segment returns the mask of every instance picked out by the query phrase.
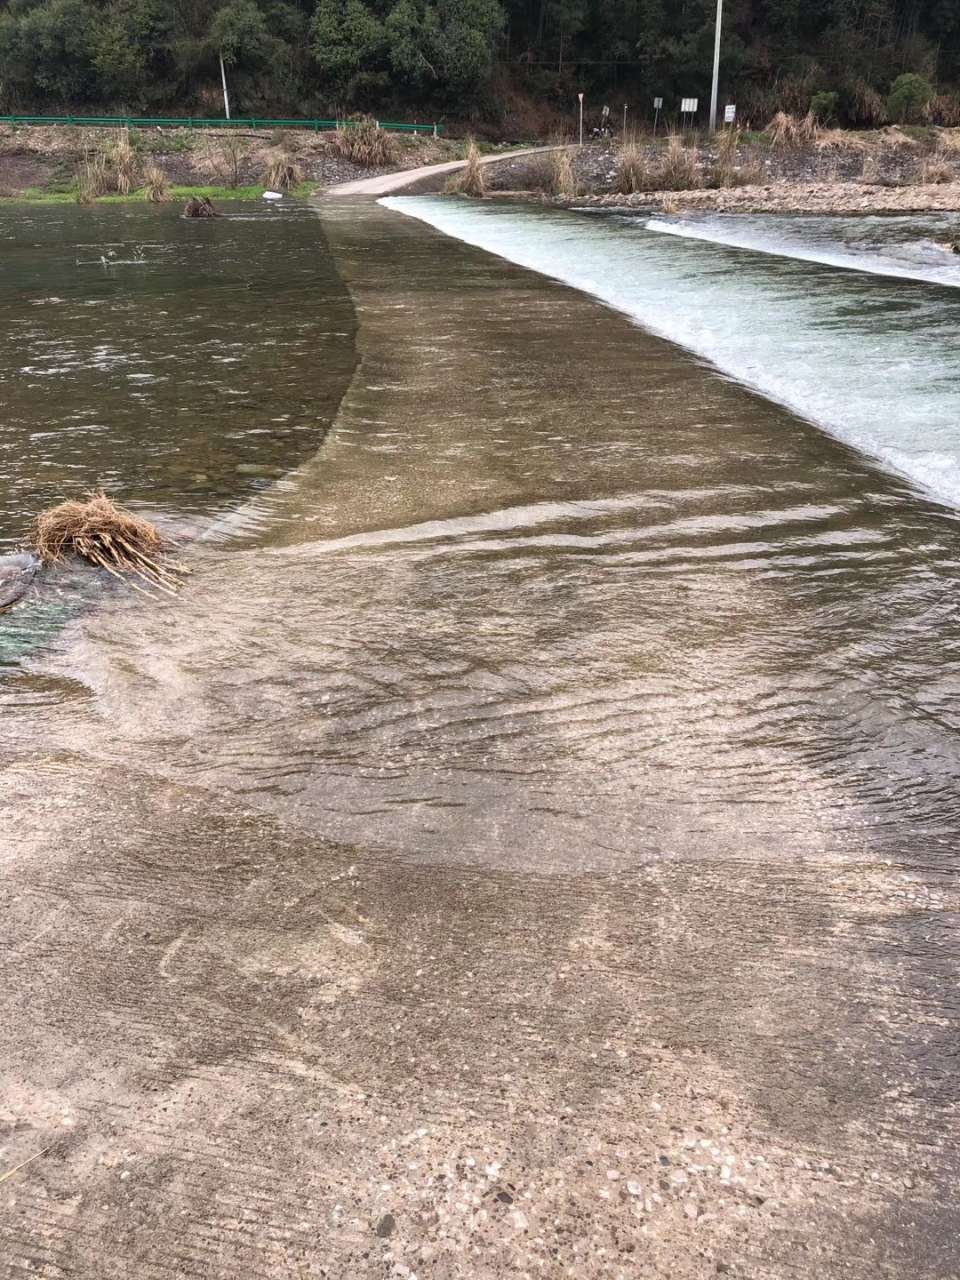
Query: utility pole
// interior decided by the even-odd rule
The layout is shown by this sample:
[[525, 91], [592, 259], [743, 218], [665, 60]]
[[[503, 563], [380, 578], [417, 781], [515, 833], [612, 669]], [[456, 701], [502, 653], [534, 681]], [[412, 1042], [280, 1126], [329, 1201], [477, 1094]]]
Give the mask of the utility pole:
[[583, 104], [584, 96], [583, 92], [578, 92], [579, 106], [579, 144], [582, 148], [583, 142]]
[[221, 73], [225, 113], [226, 118], [230, 120], [230, 108], [223, 56], [222, 57], [222, 50], [219, 54], [219, 60]]
[[711, 133], [716, 131], [716, 126], [718, 95], [718, 88], [723, 0], [717, 0], [713, 71], [709, 127]]

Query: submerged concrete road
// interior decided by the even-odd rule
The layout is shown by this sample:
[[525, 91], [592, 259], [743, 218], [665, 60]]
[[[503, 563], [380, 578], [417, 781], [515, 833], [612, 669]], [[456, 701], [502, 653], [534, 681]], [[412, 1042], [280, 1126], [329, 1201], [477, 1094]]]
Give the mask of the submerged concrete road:
[[[381, 175], [376, 177], [354, 180], [327, 188], [324, 194], [339, 197], [378, 196], [401, 192], [430, 180], [448, 176], [465, 168], [465, 160], [458, 160], [423, 166], [400, 172]], [[549, 152], [564, 148], [555, 146], [521, 148], [508, 152], [480, 156], [481, 165], [486, 166], [521, 157]]]
[[[0, 988], [0, 1274], [7, 1280], [218, 1280], [739, 1277], [743, 1280], [941, 1280], [957, 1274], [957, 889], [947, 792], [940, 829], [883, 809], [897, 766], [888, 704], [842, 665], [856, 644], [900, 661], [885, 631], [925, 604], [924, 549], [958, 538], [952, 523], [832, 442], [587, 299], [368, 203], [328, 202], [322, 224], [357, 306], [359, 366], [326, 447], [225, 538], [193, 547], [191, 584], [177, 602], [120, 598], [72, 629], [64, 647], [0, 686], [0, 839], [4, 980]], [[871, 754], [858, 772], [825, 736], [867, 707]], [[913, 722], [913, 758], [941, 731], [930, 717]]]

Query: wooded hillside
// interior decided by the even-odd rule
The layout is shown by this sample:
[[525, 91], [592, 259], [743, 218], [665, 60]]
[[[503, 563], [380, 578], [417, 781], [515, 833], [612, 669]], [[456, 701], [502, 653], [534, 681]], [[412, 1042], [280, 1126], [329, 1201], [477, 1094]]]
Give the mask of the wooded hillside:
[[[642, 113], [654, 93], [664, 95], [669, 113], [681, 94], [708, 96], [715, 0], [224, 0], [9, 0], [0, 6], [0, 111], [122, 110], [220, 113], [219, 56], [227, 67], [237, 113], [309, 115], [372, 109], [376, 114], [506, 121], [510, 115], [568, 116], [577, 90], [584, 89], [591, 104], [629, 102]], [[960, 3], [956, 0], [726, 0], [721, 89], [724, 99], [737, 101], [741, 116], [762, 124], [778, 108], [804, 113], [815, 99], [819, 113], [856, 126], [898, 117], [960, 124]], [[898, 75], [914, 75], [905, 96], [889, 98]]]

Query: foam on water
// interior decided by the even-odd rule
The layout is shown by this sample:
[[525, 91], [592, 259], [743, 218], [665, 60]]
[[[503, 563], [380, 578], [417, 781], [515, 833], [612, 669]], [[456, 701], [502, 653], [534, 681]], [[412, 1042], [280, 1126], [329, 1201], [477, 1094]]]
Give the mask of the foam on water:
[[952, 242], [960, 236], [960, 220], [955, 215], [869, 216], [850, 218], [807, 216], [802, 217], [723, 214], [719, 216], [643, 218], [646, 230], [799, 260], [897, 278], [918, 280], [955, 288], [960, 286], [960, 258], [952, 249]]
[[[426, 197], [391, 197], [382, 203], [462, 240], [589, 293], [633, 317], [646, 328], [693, 351], [733, 377], [799, 413], [941, 499], [960, 507], [960, 296], [924, 271], [930, 254], [940, 255], [929, 271], [960, 273], [934, 243], [949, 235], [955, 219], [805, 219], [740, 218], [702, 223], [699, 236], [666, 234], [650, 229], [648, 216], [583, 217], [567, 211]], [[717, 223], [727, 239], [718, 243]]]

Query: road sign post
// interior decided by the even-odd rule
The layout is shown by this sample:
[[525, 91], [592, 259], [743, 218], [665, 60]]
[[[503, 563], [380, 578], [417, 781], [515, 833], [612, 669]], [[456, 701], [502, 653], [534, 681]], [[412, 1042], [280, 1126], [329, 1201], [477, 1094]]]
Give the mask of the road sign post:
[[682, 129], [689, 128], [692, 123], [693, 118], [696, 114], [698, 109], [698, 98], [682, 98], [681, 105]]
[[663, 106], [663, 99], [661, 95], [653, 98], [653, 102], [655, 115], [654, 122], [654, 137], [656, 136], [660, 113]]
[[721, 42], [722, 10], [723, 0], [717, 0], [712, 83], [711, 94], [710, 119], [710, 133], [715, 132], [716, 127], [720, 52]]
[[724, 109], [724, 125], [733, 125], [736, 120], [736, 104], [727, 104]]

